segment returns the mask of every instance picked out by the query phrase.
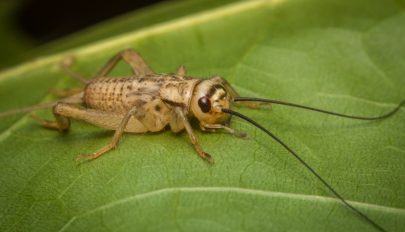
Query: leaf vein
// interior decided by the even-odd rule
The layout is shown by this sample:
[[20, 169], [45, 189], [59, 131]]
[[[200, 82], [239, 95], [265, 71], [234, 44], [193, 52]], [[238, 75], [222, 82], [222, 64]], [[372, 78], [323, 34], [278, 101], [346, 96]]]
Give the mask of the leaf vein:
[[[249, 195], [254, 195], [262, 197], [288, 198], [297, 200], [327, 203], [340, 203], [340, 200], [330, 197], [320, 196], [292, 193], [263, 190], [235, 187], [175, 187], [171, 188], [165, 188], [143, 193], [138, 194], [117, 200], [108, 203], [73, 217], [63, 226], [59, 232], [63, 231], [71, 225], [75, 220], [113, 207], [133, 201], [140, 200], [146, 198], [159, 196], [162, 194], [181, 193], [201, 193], [205, 192], [212, 193], [235, 193]], [[405, 215], [405, 209], [378, 205], [375, 204], [348, 200], [348, 202], [355, 206], [360, 207], [383, 211]]]

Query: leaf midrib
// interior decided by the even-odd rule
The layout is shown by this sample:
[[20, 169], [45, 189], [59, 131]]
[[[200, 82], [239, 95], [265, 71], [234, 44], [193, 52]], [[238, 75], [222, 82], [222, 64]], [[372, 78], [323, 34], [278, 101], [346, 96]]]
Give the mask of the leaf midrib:
[[[247, 188], [233, 187], [173, 187], [169, 188], [164, 188], [143, 193], [136, 194], [131, 196], [110, 202], [76, 216], [74, 216], [62, 227], [60, 231], [63, 231], [71, 225], [75, 220], [98, 212], [104, 210], [109, 209], [122, 204], [147, 198], [152, 197], [157, 197], [163, 194], [192, 193], [201, 193], [205, 192], [212, 193], [233, 193], [258, 196], [262, 197], [279, 198], [284, 198], [292, 200], [308, 201], [329, 204], [341, 203], [338, 199], [330, 197], [304, 194], [281, 192], [265, 190], [260, 190]], [[348, 200], [346, 201], [356, 207], [362, 208], [366, 208], [378, 211], [388, 212], [399, 215], [401, 214], [405, 216], [405, 209], [385, 206], [362, 202]]]

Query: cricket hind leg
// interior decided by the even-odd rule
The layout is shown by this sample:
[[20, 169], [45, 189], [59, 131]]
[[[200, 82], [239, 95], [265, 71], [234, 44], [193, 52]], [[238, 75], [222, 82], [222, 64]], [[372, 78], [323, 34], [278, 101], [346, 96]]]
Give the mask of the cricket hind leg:
[[[135, 50], [131, 49], [127, 49], [121, 51], [111, 58], [99, 71], [94, 77], [104, 77], [108, 75], [113, 69], [119, 61], [123, 60], [131, 66], [133, 73], [138, 76], [152, 75], [156, 73], [150, 68], [139, 54]], [[88, 80], [81, 75], [73, 71], [71, 67], [74, 62], [74, 56], [69, 56], [62, 61], [60, 65], [61, 69], [65, 72], [65, 74], [79, 81], [84, 84], [91, 82]]]
[[[87, 160], [92, 160], [97, 158], [116, 147], [122, 135], [125, 131], [132, 132], [139, 132], [137, 133], [147, 132], [148, 130], [137, 117], [137, 114], [143, 110], [138, 110], [138, 107], [134, 107], [129, 110], [125, 115], [111, 112], [106, 112], [92, 109], [88, 109], [84, 108], [74, 105], [66, 103], [60, 103], [55, 106], [54, 110], [56, 114], [61, 115], [68, 118], [73, 118], [79, 120], [81, 120], [100, 127], [115, 130], [114, 136], [110, 143], [93, 153], [89, 154], [85, 154], [79, 155], [76, 159], [77, 161], [82, 159]], [[135, 118], [131, 117], [134, 116]]]
[[106, 76], [110, 73], [120, 60], [123, 60], [130, 65], [133, 71], [136, 76], [139, 76], [152, 75], [156, 73], [150, 68], [139, 54], [135, 50], [131, 49], [127, 49], [121, 51], [111, 58], [100, 70], [97, 74], [96, 77], [102, 77]]
[[66, 132], [69, 130], [70, 126], [70, 115], [63, 115], [61, 111], [59, 109], [63, 106], [68, 106], [72, 107], [74, 103], [75, 104], [83, 102], [82, 101], [82, 93], [80, 90], [80, 92], [73, 95], [67, 98], [60, 100], [59, 102], [53, 103], [52, 110], [52, 112], [55, 118], [55, 121], [47, 120], [39, 117], [32, 113], [30, 116], [35, 120], [41, 125], [46, 128], [50, 129], [54, 129], [59, 131], [62, 132]]
[[78, 161], [83, 159], [86, 160], [93, 160], [99, 157], [105, 153], [111, 150], [116, 148], [120, 139], [126, 128], [129, 121], [133, 114], [135, 114], [137, 107], [133, 107], [132, 109], [128, 111], [122, 119], [115, 131], [114, 135], [110, 143], [93, 153], [91, 154], [84, 154], [77, 156], [75, 160]]
[[75, 72], [71, 69], [71, 67], [74, 62], [74, 58], [73, 56], [69, 56], [62, 60], [61, 64], [60, 62], [60, 67], [65, 74], [75, 79], [83, 84], [85, 84], [89, 83], [89, 79], [88, 81], [86, 78], [79, 74]]
[[70, 119], [67, 117], [61, 115], [56, 112], [55, 109], [57, 106], [56, 104], [53, 108], [53, 114], [55, 118], [55, 121], [47, 120], [39, 117], [33, 114], [29, 115], [32, 116], [30, 117], [37, 121], [40, 125], [46, 128], [51, 129], [57, 130], [61, 132], [66, 132], [69, 130], [70, 126]]
[[83, 91], [83, 88], [71, 88], [67, 89], [51, 89], [50, 93], [56, 97], [61, 98], [66, 98], [77, 94]]

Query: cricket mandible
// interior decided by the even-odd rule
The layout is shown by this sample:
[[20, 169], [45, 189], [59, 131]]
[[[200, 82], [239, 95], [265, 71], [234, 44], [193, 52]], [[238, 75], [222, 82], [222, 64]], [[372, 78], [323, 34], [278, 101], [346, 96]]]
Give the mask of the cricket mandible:
[[[77, 156], [76, 160], [92, 160], [117, 147], [119, 140], [124, 132], [135, 133], [157, 132], [169, 127], [175, 134], [185, 129], [192, 144], [198, 155], [212, 164], [213, 158], [203, 150], [196, 137], [190, 124], [190, 118], [195, 117], [199, 122], [200, 128], [204, 131], [210, 131], [223, 130], [238, 137], [245, 137], [246, 135], [229, 127], [231, 114], [254, 125], [272, 138], [281, 145], [302, 164], [347, 207], [360, 217], [379, 231], [385, 231], [385, 229], [349, 203], [324, 179], [305, 161], [291, 148], [267, 129], [248, 117], [230, 109], [236, 102], [252, 108], [257, 108], [259, 103], [284, 105], [341, 117], [360, 120], [380, 120], [391, 116], [398, 112], [405, 103], [405, 99], [401, 102], [391, 111], [383, 115], [374, 117], [354, 116], [287, 102], [262, 98], [242, 97], [236, 92], [226, 80], [219, 76], [215, 76], [208, 79], [200, 79], [187, 76], [185, 66], [180, 66], [175, 74], [156, 74], [136, 51], [132, 49], [127, 49], [120, 52], [109, 60], [96, 75], [93, 79], [86, 79], [71, 70], [73, 57], [65, 58], [60, 64], [63, 71], [84, 84], [83, 88], [62, 93], [65, 97], [57, 101], [9, 111], [0, 113], [0, 117], [44, 109], [51, 108], [55, 118], [54, 122], [30, 115], [44, 127], [65, 132], [70, 128], [70, 119], [80, 120], [102, 128], [116, 131], [110, 143], [93, 153]], [[132, 67], [133, 75], [128, 77], [112, 78], [106, 77], [121, 59]]]

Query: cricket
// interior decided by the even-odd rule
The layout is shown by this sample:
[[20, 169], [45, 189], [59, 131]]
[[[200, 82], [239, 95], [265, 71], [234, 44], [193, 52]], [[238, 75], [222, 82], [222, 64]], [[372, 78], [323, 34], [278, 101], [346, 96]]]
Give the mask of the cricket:
[[[210, 163], [214, 161], [211, 155], [204, 151], [193, 131], [190, 121], [191, 118], [196, 118], [202, 131], [214, 132], [221, 130], [234, 136], [244, 138], [246, 134], [235, 130], [230, 127], [231, 116], [237, 117], [248, 122], [268, 135], [282, 146], [324, 185], [339, 201], [360, 218], [379, 231], [386, 231], [383, 227], [351, 204], [316, 171], [289, 146], [270, 131], [252, 119], [230, 108], [234, 106], [242, 105], [255, 109], [260, 108], [261, 104], [275, 104], [293, 107], [344, 118], [359, 120], [380, 120], [390, 117], [400, 110], [405, 103], [404, 99], [394, 109], [382, 115], [370, 117], [349, 115], [278, 100], [250, 97], [241, 97], [227, 81], [218, 75], [207, 79], [201, 79], [188, 76], [184, 66], [180, 66], [175, 74], [156, 74], [135, 50], [127, 49], [118, 53], [109, 60], [92, 79], [87, 79], [72, 71], [73, 57], [68, 57], [61, 62], [62, 71], [84, 84], [82, 88], [60, 93], [63, 98], [56, 101], [0, 113], [0, 117], [31, 112], [43, 109], [51, 109], [55, 118], [53, 122], [34, 115], [30, 116], [44, 127], [62, 132], [68, 131], [70, 126], [70, 119], [79, 120], [103, 128], [115, 131], [111, 141], [107, 145], [92, 153], [78, 155], [75, 161], [88, 160], [93, 160], [116, 148], [123, 133], [138, 133], [157, 132], [168, 128], [175, 133], [185, 130], [197, 154], [204, 160]], [[122, 59], [132, 68], [133, 76], [112, 78], [107, 76]]]

